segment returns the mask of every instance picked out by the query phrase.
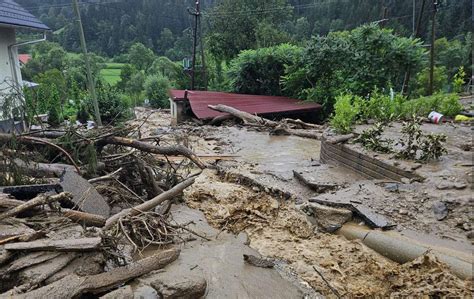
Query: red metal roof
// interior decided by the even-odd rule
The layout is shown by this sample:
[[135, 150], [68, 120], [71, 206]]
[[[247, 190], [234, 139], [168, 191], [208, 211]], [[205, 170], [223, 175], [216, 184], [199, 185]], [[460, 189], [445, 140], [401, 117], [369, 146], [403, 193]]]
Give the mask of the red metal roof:
[[23, 64], [27, 64], [30, 59], [31, 59], [31, 55], [27, 54], [19, 54], [18, 57], [19, 61]]
[[[308, 112], [320, 110], [321, 105], [313, 103], [305, 103], [298, 100], [285, 97], [271, 96], [251, 95], [203, 91], [188, 91], [188, 98], [192, 110], [198, 119], [210, 119], [225, 114], [208, 108], [208, 105], [215, 105], [222, 104], [253, 114], [268, 114], [290, 112]], [[171, 90], [170, 92], [173, 99], [184, 99], [185, 90]]]

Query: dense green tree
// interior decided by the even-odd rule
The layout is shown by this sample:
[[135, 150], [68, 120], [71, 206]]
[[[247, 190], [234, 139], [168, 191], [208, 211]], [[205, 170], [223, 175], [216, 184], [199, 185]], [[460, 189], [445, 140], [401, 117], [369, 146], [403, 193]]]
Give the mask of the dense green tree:
[[171, 87], [171, 84], [167, 78], [163, 76], [159, 75], [150, 75], [146, 80], [144, 86], [145, 91], [146, 95], [149, 100], [152, 107], [157, 108], [165, 108], [169, 107], [169, 91]]
[[144, 44], [140, 43], [134, 43], [130, 48], [128, 54], [129, 63], [133, 65], [139, 70], [147, 71], [149, 67], [150, 67], [153, 62], [155, 58], [155, 56], [152, 50], [146, 47]]

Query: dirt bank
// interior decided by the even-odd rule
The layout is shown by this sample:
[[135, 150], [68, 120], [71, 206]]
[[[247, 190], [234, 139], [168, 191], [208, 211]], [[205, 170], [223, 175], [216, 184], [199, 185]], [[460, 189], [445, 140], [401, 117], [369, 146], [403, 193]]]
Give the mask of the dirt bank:
[[318, 232], [302, 213], [298, 211], [293, 202], [280, 202], [268, 195], [242, 186], [224, 182], [210, 171], [206, 171], [186, 193], [185, 198], [189, 206], [203, 211], [211, 225], [220, 229], [226, 229], [235, 233], [244, 231], [248, 234], [251, 247], [259, 251], [262, 255], [286, 261], [294, 271], [317, 291], [330, 296], [334, 294], [314, 269], [315, 266], [341, 295], [354, 296], [364, 296], [433, 295], [470, 296], [470, 285], [451, 274], [447, 268], [429, 255], [409, 264], [399, 265], [380, 256], [356, 241], [348, 241], [342, 237]]

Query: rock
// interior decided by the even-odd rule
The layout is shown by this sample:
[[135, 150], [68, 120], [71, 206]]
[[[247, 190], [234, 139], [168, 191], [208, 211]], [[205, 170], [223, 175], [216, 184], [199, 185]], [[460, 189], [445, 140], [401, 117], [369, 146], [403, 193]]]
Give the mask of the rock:
[[401, 215], [408, 215], [409, 211], [408, 213], [408, 210], [404, 209], [399, 209], [398, 213]]
[[474, 231], [471, 231], [467, 233], [466, 236], [467, 238], [471, 240], [474, 239]]
[[194, 274], [188, 273], [173, 273], [168, 271], [164, 272], [156, 271], [138, 280], [144, 284], [151, 285], [157, 292], [160, 297], [158, 298], [168, 299], [175, 298], [190, 299], [199, 298], [205, 295], [207, 286], [207, 283], [205, 279]]
[[243, 257], [245, 262], [256, 267], [267, 268], [273, 268], [275, 264], [272, 260], [260, 257], [256, 257], [258, 256], [244, 254]]
[[336, 208], [326, 206], [315, 203], [308, 203], [302, 207], [302, 210], [309, 216], [313, 218], [316, 224], [328, 232], [333, 232], [335, 227], [340, 227], [352, 218], [352, 212], [346, 209]]
[[446, 218], [448, 214], [448, 210], [445, 204], [446, 203], [444, 203], [440, 201], [437, 201], [433, 203], [432, 207], [434, 215], [437, 220], [440, 221]]
[[100, 297], [100, 299], [133, 299], [134, 297], [134, 295], [131, 286], [127, 285], [118, 289], [108, 293], [103, 296]]
[[388, 184], [384, 184], [386, 185], [384, 186], [387, 191], [392, 192], [398, 192], [399, 190], [399, 184], [397, 183], [386, 183]]
[[470, 224], [466, 222], [466, 223], [463, 224], [462, 228], [466, 231], [470, 231], [471, 229], [471, 225]]
[[134, 290], [133, 294], [133, 298], [136, 299], [159, 299], [160, 297], [155, 289], [150, 286], [144, 285], [140, 285]]
[[465, 183], [458, 182], [454, 184], [454, 188], [458, 190], [462, 190], [468, 187], [467, 186]]
[[84, 212], [102, 216], [107, 218], [110, 214], [110, 208], [105, 200], [97, 191], [93, 185], [76, 173], [71, 171], [67, 171], [62, 175], [60, 184], [65, 192], [70, 192], [73, 196], [72, 201]]

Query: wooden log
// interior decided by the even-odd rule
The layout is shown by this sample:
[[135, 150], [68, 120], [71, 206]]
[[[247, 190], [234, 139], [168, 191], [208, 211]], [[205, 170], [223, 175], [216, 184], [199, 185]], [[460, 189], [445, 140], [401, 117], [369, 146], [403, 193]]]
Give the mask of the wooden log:
[[177, 185], [171, 189], [146, 202], [134, 207], [134, 208], [122, 210], [121, 212], [114, 215], [107, 219], [104, 229], [109, 229], [120, 220], [120, 218], [128, 216], [133, 216], [137, 215], [141, 212], [149, 211], [162, 203], [167, 200], [171, 200], [178, 195], [181, 194], [184, 189], [192, 185], [195, 181], [195, 177], [191, 177]]
[[276, 135], [291, 135], [300, 137], [313, 139], [320, 140], [322, 139], [322, 134], [323, 133], [304, 130], [291, 129], [283, 127], [284, 126], [279, 126], [277, 127], [271, 131], [271, 134]]
[[277, 122], [273, 121], [242, 111], [226, 105], [218, 104], [220, 105], [208, 105], [209, 108], [220, 112], [228, 113], [240, 119], [246, 124], [257, 125], [271, 127], [276, 127], [280, 124]]
[[355, 137], [355, 134], [349, 134], [345, 135], [341, 135], [329, 138], [325, 141], [331, 144], [336, 144], [343, 143]]
[[285, 119], [284, 118], [283, 122], [294, 125], [298, 126], [304, 129], [312, 129], [321, 130], [325, 127], [324, 126], [308, 123], [304, 122], [299, 119], [287, 119], [289, 118]]
[[5, 250], [16, 251], [24, 250], [31, 251], [81, 251], [94, 250], [99, 248], [101, 244], [102, 240], [100, 237], [96, 237], [92, 238], [69, 239], [59, 240], [45, 239], [28, 242], [22, 242], [6, 244], [4, 247]]
[[196, 164], [199, 168], [204, 169], [207, 167], [195, 154], [191, 150], [186, 147], [181, 145], [171, 146], [161, 147], [163, 146], [156, 146], [152, 144], [132, 139], [120, 137], [113, 136], [109, 136], [102, 139], [97, 142], [97, 144], [103, 146], [109, 144], [113, 145], [117, 145], [134, 148], [148, 153], [164, 155], [168, 156], [182, 156], [186, 157]]
[[65, 217], [66, 217], [72, 220], [77, 223], [83, 224], [87, 226], [102, 227], [104, 226], [106, 222], [106, 218], [102, 217], [103, 216], [83, 212], [74, 210], [66, 209], [61, 209], [61, 211]]
[[1, 214], [0, 215], [0, 221], [6, 218], [15, 216], [32, 208], [42, 205], [51, 203], [56, 201], [63, 200], [70, 200], [73, 196], [69, 193], [64, 192], [57, 195], [49, 196], [44, 195], [40, 195], [20, 205]]
[[[16, 296], [16, 298], [79, 298], [82, 294], [89, 293], [97, 294], [109, 290], [113, 289], [135, 278], [143, 275], [155, 270], [161, 269], [178, 258], [180, 251], [177, 249], [170, 249], [159, 253], [150, 257], [143, 259], [126, 266], [116, 268], [108, 272], [99, 274], [82, 277], [75, 274], [69, 275], [51, 284], [30, 292]], [[0, 298], [9, 298], [9, 292], [0, 295]]]

